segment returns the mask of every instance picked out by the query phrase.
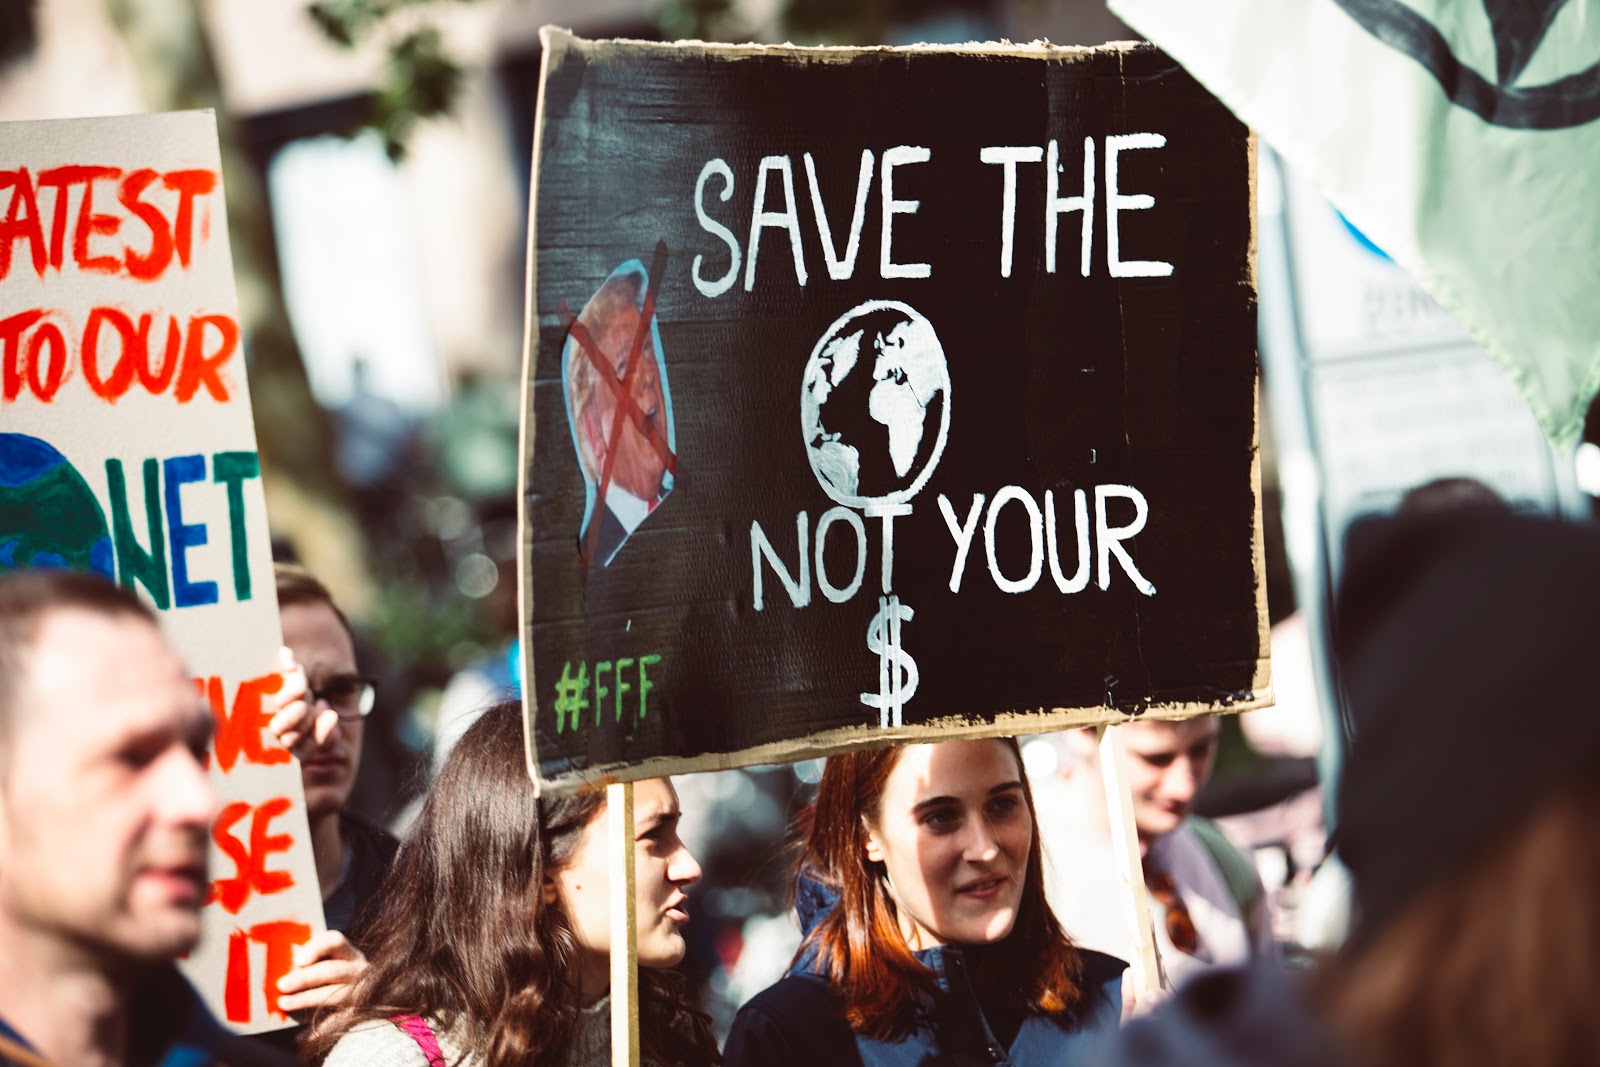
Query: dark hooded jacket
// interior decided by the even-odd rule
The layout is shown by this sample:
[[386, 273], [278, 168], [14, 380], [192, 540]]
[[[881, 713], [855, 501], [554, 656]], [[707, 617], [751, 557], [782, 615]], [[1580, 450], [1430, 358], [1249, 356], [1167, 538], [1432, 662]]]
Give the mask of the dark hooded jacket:
[[[736, 1017], [723, 1054], [726, 1067], [812, 1067], [825, 1064], [831, 1067], [1011, 1067], [1100, 1067], [1105, 1040], [1117, 1031], [1122, 1005], [1121, 982], [1126, 963], [1106, 955], [1082, 949], [1087, 996], [1077, 1028], [1069, 1028], [1047, 1017], [1034, 1015], [1007, 1019], [1000, 1006], [984, 1003], [970, 977], [981, 949], [942, 946], [915, 953], [935, 976], [938, 993], [918, 1006], [915, 1031], [896, 1041], [879, 1040], [854, 1033], [844, 1018], [843, 1002], [807, 957], [799, 960], [786, 977], [745, 1004]], [[807, 934], [835, 903], [836, 897], [825, 887], [803, 875], [795, 897], [802, 928]]]
[[1303, 986], [1304, 974], [1288, 972], [1276, 965], [1264, 964], [1249, 968], [1217, 969], [1192, 978], [1152, 1016], [1134, 1020], [1125, 1028], [1102, 1063], [1104, 1067], [1355, 1067], [1352, 1061], [1341, 1054], [1341, 1046], [1310, 1007]]
[[[1592, 773], [1600, 754], [1600, 717], [1593, 713], [1594, 647], [1600, 636], [1600, 539], [1597, 529], [1487, 511], [1457, 511], [1358, 521], [1348, 533], [1335, 636], [1355, 734], [1338, 793], [1338, 848], [1354, 879], [1355, 927], [1343, 953], [1348, 961], [1434, 890], [1524, 828], [1556, 791]], [[1129, 1025], [1106, 1064], [1113, 1067], [1360, 1067], [1296, 976], [1267, 968], [1211, 973], [1195, 980], [1148, 1018]], [[1508, 879], [1504, 909], [1485, 922], [1520, 923], [1538, 899], [1517, 897]], [[1505, 728], [1509, 715], [1534, 713], [1538, 728]], [[1461, 1025], [1470, 1025], [1474, 1002], [1461, 1005]], [[1427, 1053], [1408, 1043], [1403, 1054], [1414, 1062]], [[1561, 1009], [1555, 1007], [1544, 1025], [1556, 1026]]]

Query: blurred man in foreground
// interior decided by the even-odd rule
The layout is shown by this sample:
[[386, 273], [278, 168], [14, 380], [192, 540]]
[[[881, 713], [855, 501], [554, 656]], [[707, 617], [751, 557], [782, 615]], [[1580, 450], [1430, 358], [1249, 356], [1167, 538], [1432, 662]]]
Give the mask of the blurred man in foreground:
[[0, 576], [0, 1062], [118, 1067], [127, 1063], [193, 1067], [219, 1062], [274, 1062], [220, 1029], [171, 962], [194, 947], [201, 933], [200, 911], [207, 892], [207, 835], [217, 801], [202, 763], [213, 724], [178, 656], [162, 637], [153, 615], [133, 595], [96, 577], [60, 571], [26, 571]]
[[[1179, 721], [1136, 721], [1114, 728], [1122, 731], [1127, 775], [1161, 967], [1172, 986], [1210, 967], [1276, 954], [1264, 891], [1251, 862], [1227, 841], [1215, 824], [1192, 814], [1194, 800], [1211, 775], [1217, 748], [1219, 720], [1209, 716]], [[1063, 735], [1072, 759], [1065, 778], [1054, 780], [1039, 791], [1042, 845], [1053, 876], [1047, 881], [1051, 902], [1064, 927], [1080, 944], [1131, 959], [1135, 946], [1131, 915], [1118, 877], [1094, 730], [1079, 730]]]

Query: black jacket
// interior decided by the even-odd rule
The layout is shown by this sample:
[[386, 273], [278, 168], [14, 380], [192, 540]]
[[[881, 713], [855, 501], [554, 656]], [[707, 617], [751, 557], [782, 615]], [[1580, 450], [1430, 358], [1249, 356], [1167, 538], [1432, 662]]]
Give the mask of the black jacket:
[[385, 830], [350, 812], [342, 812], [340, 818], [341, 832], [351, 851], [350, 861], [342, 884], [325, 903], [327, 925], [348, 935], [360, 945], [355, 936], [375, 908], [377, 892], [398, 851], [400, 841]]
[[1286, 971], [1275, 965], [1260, 964], [1250, 968], [1212, 970], [1195, 977], [1150, 1015], [1129, 1024], [1104, 1061], [1105, 1067], [1352, 1067], [1355, 1063], [1326, 1024], [1312, 1010], [1302, 988], [1303, 974]]
[[899, 1041], [882, 1041], [853, 1033], [843, 1016], [842, 1003], [823, 977], [806, 971], [792, 973], [745, 1004], [735, 1019], [724, 1053], [725, 1067], [810, 1067], [821, 1064], [863, 1067], [1100, 1067], [1106, 1043], [1115, 1034], [1120, 1020], [1123, 960], [1082, 949], [1089, 1002], [1083, 1008], [1083, 1023], [1071, 1030], [1042, 1015], [1022, 1018], [1009, 1042], [1003, 1042], [981, 1003], [970, 979], [970, 950], [944, 945], [916, 954], [936, 975], [939, 995], [919, 1009], [916, 1031]]

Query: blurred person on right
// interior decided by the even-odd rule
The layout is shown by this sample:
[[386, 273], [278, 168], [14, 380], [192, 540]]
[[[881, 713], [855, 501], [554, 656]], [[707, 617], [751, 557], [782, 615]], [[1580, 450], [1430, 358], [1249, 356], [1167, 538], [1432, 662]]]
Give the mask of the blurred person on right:
[[1111, 1063], [1118, 1067], [1296, 1065], [1383, 1067], [1562, 1067], [1600, 1062], [1600, 918], [1594, 905], [1600, 883], [1600, 718], [1593, 705], [1593, 649], [1600, 644], [1600, 530], [1484, 511], [1370, 520], [1351, 527], [1335, 632], [1356, 729], [1338, 800], [1337, 847], [1354, 878], [1355, 918], [1350, 941], [1300, 982], [1268, 969], [1211, 974], [1190, 985], [1151, 1019], [1131, 1026]]

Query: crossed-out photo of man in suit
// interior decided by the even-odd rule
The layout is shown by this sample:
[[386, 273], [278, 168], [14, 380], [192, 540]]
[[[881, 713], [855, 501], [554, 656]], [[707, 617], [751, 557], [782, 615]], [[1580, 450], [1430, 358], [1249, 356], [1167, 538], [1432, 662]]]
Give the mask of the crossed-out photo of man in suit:
[[644, 317], [649, 277], [643, 264], [635, 258], [615, 269], [577, 316], [563, 347], [562, 368], [568, 419], [588, 495], [579, 539], [580, 555], [592, 566], [607, 566], [627, 540], [670, 493], [674, 480], [671, 461], [676, 445], [671, 403], [658, 328], [653, 315], [645, 326], [637, 359], [629, 372], [630, 357]]

